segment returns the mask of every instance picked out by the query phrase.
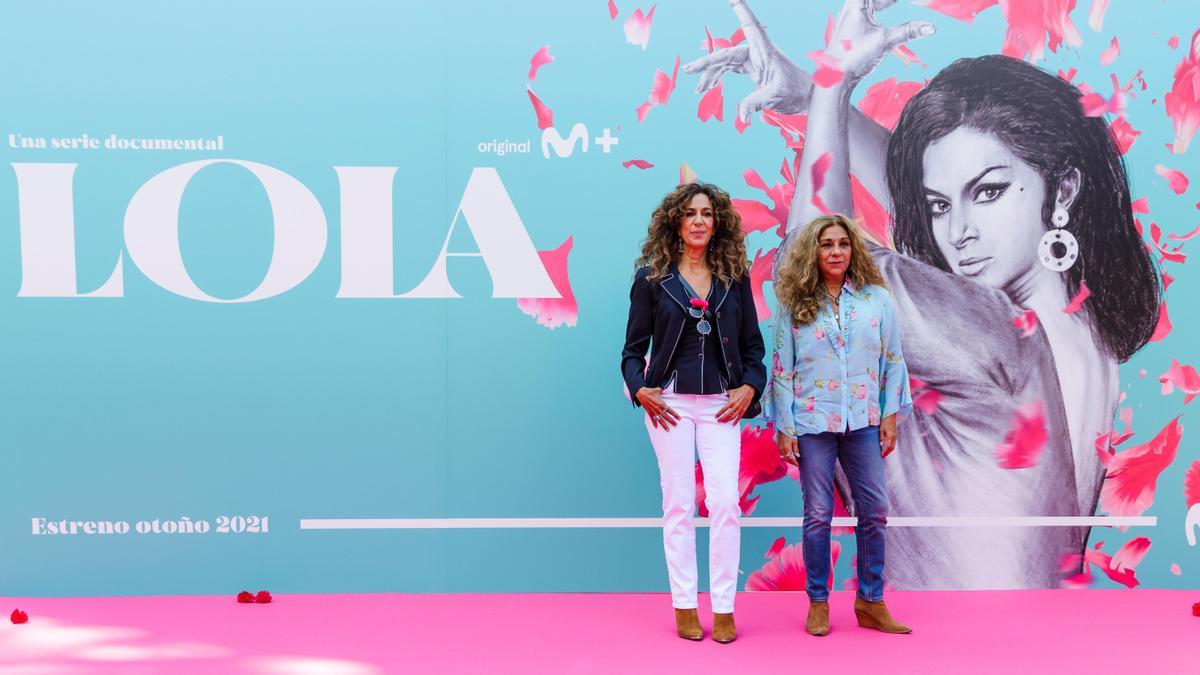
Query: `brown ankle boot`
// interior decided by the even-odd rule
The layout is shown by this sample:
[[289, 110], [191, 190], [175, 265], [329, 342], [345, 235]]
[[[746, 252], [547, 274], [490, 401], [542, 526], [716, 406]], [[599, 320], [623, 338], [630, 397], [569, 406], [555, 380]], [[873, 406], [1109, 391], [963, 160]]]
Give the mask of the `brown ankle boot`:
[[713, 625], [712, 636], [714, 640], [719, 643], [728, 643], [733, 642], [736, 638], [736, 628], [733, 613], [714, 613], [713, 618]]
[[828, 635], [830, 631], [829, 616], [829, 606], [827, 601], [810, 601], [810, 605], [806, 621], [806, 630], [810, 635], [817, 636], [823, 636]]
[[675, 618], [677, 631], [677, 635], [681, 638], [698, 641], [703, 639], [703, 630], [699, 621], [697, 610], [693, 608], [691, 609], [675, 609]]
[[871, 602], [865, 600], [857, 596], [854, 605], [854, 610], [859, 626], [876, 629], [888, 633], [906, 634], [911, 633], [912, 629], [894, 620], [883, 601]]

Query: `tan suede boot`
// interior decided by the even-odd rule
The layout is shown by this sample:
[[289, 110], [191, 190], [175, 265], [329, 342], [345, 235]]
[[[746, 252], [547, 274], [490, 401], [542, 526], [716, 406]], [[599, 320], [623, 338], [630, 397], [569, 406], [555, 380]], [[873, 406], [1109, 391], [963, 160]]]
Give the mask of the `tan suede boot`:
[[691, 609], [675, 609], [675, 618], [677, 631], [677, 635], [681, 638], [696, 641], [703, 640], [703, 630], [700, 624], [697, 610], [693, 608]]
[[806, 632], [814, 636], [823, 636], [828, 635], [830, 631], [829, 616], [829, 606], [827, 601], [810, 601], [810, 605], [806, 621]]
[[736, 628], [733, 613], [714, 613], [713, 618], [713, 625], [712, 636], [714, 640], [719, 643], [728, 643], [733, 642], [736, 638]]
[[876, 629], [887, 633], [906, 634], [911, 633], [912, 629], [894, 620], [883, 601], [871, 602], [857, 596], [854, 605], [854, 610], [859, 626]]

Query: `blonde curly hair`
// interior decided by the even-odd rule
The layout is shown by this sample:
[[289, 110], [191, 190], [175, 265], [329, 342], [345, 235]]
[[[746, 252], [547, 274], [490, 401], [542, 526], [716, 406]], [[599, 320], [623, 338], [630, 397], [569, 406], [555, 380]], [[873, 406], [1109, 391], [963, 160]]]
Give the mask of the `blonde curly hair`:
[[804, 325], [809, 324], [816, 318], [822, 303], [822, 278], [818, 261], [820, 236], [828, 227], [841, 226], [846, 232], [851, 244], [851, 255], [846, 277], [857, 289], [869, 285], [887, 286], [866, 247], [863, 238], [851, 219], [841, 214], [819, 216], [806, 225], [797, 235], [794, 242], [788, 250], [776, 276], [774, 290], [777, 298], [796, 324]]
[[677, 263], [683, 252], [683, 242], [679, 235], [681, 220], [691, 199], [698, 194], [705, 194], [713, 205], [714, 231], [706, 256], [708, 266], [724, 285], [740, 279], [749, 269], [740, 217], [727, 193], [714, 185], [702, 183], [686, 183], [680, 185], [664, 197], [653, 213], [646, 237], [642, 244], [641, 253], [635, 263], [635, 268], [650, 267], [649, 280], [662, 278], [672, 263]]

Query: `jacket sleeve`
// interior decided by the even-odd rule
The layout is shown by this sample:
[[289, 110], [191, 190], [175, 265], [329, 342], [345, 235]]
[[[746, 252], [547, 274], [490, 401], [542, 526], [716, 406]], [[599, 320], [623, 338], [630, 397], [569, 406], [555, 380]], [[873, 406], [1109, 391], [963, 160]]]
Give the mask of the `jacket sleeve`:
[[774, 351], [771, 383], [767, 392], [767, 405], [763, 406], [767, 413], [767, 419], [773, 423], [776, 431], [792, 438], [797, 436], [793, 411], [795, 367], [795, 342], [790, 313], [781, 304], [776, 307], [773, 334]]
[[635, 407], [641, 406], [635, 394], [645, 384], [646, 355], [649, 349], [653, 332], [653, 307], [650, 287], [644, 270], [639, 270], [634, 279], [630, 293], [630, 304], [624, 348], [622, 352], [621, 367], [622, 373], [631, 401]]
[[892, 303], [888, 294], [884, 293], [881, 297], [881, 312], [882, 318], [880, 324], [881, 349], [880, 360], [880, 397], [879, 404], [882, 419], [897, 413], [907, 416], [911, 413], [912, 405], [909, 378], [900, 343], [900, 330]]
[[743, 375], [742, 384], [747, 384], [755, 388], [756, 400], [764, 394], [767, 380], [766, 369], [764, 364], [765, 348], [761, 332], [758, 325], [758, 320], [751, 282], [748, 275], [744, 275], [739, 282], [741, 322], [739, 330], [739, 348]]

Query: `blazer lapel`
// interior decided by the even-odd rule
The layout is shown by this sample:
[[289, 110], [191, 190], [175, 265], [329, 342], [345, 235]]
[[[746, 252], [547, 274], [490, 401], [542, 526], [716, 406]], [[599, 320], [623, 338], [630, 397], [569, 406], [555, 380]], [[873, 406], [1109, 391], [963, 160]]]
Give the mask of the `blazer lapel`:
[[690, 304], [690, 298], [679, 279], [677, 271], [673, 267], [671, 271], [658, 281], [669, 297], [673, 299], [686, 314], [687, 309]]

